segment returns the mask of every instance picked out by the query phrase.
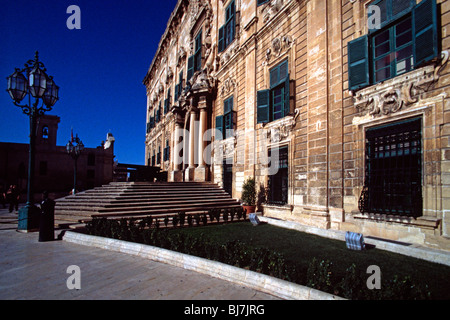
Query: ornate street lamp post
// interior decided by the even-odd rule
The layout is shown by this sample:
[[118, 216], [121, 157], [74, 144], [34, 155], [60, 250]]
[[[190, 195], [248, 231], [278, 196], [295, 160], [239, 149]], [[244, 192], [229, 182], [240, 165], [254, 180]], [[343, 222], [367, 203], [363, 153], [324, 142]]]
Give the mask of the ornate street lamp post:
[[[29, 60], [23, 69], [15, 68], [15, 72], [8, 77], [7, 91], [13, 100], [14, 104], [22, 109], [23, 113], [29, 116], [30, 122], [29, 164], [28, 169], [27, 194], [27, 201], [25, 207], [19, 210], [19, 216], [18, 231], [29, 231], [39, 227], [39, 209], [34, 204], [34, 192], [33, 188], [34, 180], [35, 156], [35, 146], [37, 119], [46, 112], [50, 111], [59, 98], [58, 95], [59, 87], [53, 82], [53, 77], [46, 74], [46, 69], [43, 63], [39, 61], [38, 52], [36, 51], [34, 60]], [[19, 103], [28, 95], [28, 105], [22, 105]], [[42, 100], [41, 106], [39, 107], [40, 100]], [[33, 105], [31, 100], [34, 99]]]
[[[72, 193], [74, 195], [76, 194], [77, 178], [77, 160], [81, 153], [84, 149], [84, 145], [77, 135], [76, 136], [76, 137], [67, 143], [66, 148], [67, 153], [74, 159], [74, 183]], [[73, 142], [77, 143], [74, 146]]]

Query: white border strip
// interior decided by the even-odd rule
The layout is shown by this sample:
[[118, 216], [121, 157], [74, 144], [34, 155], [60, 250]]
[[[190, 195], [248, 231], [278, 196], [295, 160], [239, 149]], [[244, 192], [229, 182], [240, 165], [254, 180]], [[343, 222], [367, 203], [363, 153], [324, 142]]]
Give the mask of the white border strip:
[[[366, 237], [363, 240], [368, 244], [375, 245], [376, 248], [424, 260], [445, 265], [450, 266], [450, 252], [428, 248], [414, 244], [410, 244], [404, 245], [395, 243], [388, 240], [384, 241]], [[312, 234], [336, 240], [345, 241], [345, 231], [326, 229], [321, 229], [316, 227], [303, 225], [297, 222], [281, 220], [260, 216], [258, 216], [259, 220], [275, 226], [294, 230]]]
[[197, 272], [241, 285], [288, 300], [344, 300], [343, 298], [311, 288], [252, 271], [239, 268], [222, 263], [169, 250], [148, 245], [107, 238], [66, 231], [63, 237], [65, 241], [82, 245], [90, 246], [133, 255]]

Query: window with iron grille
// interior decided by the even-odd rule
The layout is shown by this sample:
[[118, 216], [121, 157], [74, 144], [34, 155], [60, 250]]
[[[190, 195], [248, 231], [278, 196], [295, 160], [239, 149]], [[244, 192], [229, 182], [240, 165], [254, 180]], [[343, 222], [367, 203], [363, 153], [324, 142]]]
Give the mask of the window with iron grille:
[[422, 137], [421, 118], [414, 118], [400, 122], [367, 129], [366, 134], [365, 159], [365, 180], [363, 190], [359, 202], [359, 210], [363, 213], [375, 213], [417, 217], [422, 215], [422, 185], [421, 181], [422, 173]]
[[[278, 158], [275, 164], [277, 171], [274, 175], [269, 175], [268, 196], [268, 200], [267, 198], [269, 204], [276, 204], [283, 205], [288, 202], [288, 147], [282, 147], [278, 149]], [[272, 149], [269, 152], [269, 159], [271, 159]]]

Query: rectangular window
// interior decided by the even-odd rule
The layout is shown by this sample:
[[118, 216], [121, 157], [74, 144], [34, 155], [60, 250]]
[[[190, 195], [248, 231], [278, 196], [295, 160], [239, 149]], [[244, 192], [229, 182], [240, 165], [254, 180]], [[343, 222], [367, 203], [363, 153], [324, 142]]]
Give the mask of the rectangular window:
[[270, 70], [270, 89], [266, 90], [257, 91], [257, 123], [263, 123], [280, 119], [286, 116], [290, 113], [290, 82], [288, 70], [288, 61], [286, 60]]
[[163, 157], [164, 161], [168, 161], [170, 158], [170, 151], [169, 140], [166, 140], [166, 147], [164, 149], [164, 153]]
[[235, 38], [236, 20], [235, 5], [235, 1], [233, 0], [227, 7], [225, 10], [225, 23], [219, 30], [218, 48], [219, 52], [223, 51], [232, 43]]
[[170, 88], [168, 88], [167, 96], [164, 102], [164, 115], [168, 113], [170, 109], [171, 96], [170, 89]]
[[181, 96], [183, 88], [183, 71], [180, 71], [179, 76], [179, 81], [177, 85], [175, 86], [174, 101], [175, 102], [179, 100], [177, 99]]
[[188, 58], [187, 75], [187, 81], [189, 81], [192, 77], [195, 71], [194, 68], [194, 55], [193, 55]]
[[233, 159], [224, 159], [223, 164], [223, 188], [228, 194], [232, 195], [233, 187]]
[[369, 30], [369, 34], [363, 36], [349, 42], [348, 49], [349, 90], [357, 90], [369, 85], [389, 79], [417, 68], [431, 61], [438, 56], [439, 49], [436, 0], [423, 0], [415, 6], [415, 0], [381, 0], [370, 3], [380, 8], [381, 19], [380, 28]]
[[[273, 204], [278, 204], [283, 205], [288, 202], [288, 146], [284, 147], [277, 148], [278, 154], [278, 159], [275, 164], [270, 164], [276, 166], [277, 170], [275, 174], [269, 176], [268, 195], [268, 203]], [[272, 150], [269, 150], [269, 159], [271, 159], [272, 154]]]
[[199, 71], [201, 70], [202, 64], [202, 32], [200, 29], [200, 31], [196, 37], [195, 40], [195, 44], [194, 63], [194, 72]]
[[[405, 14], [410, 12], [416, 3], [416, 0], [376, 0], [368, 4], [368, 8], [371, 6], [375, 6], [379, 8], [380, 17], [379, 21], [375, 21], [375, 11], [371, 10], [368, 10], [368, 21], [374, 22], [378, 22], [380, 23], [379, 27], [374, 25], [374, 27], [383, 28], [387, 25], [399, 18]], [[374, 28], [369, 30], [369, 32], [373, 32], [379, 30], [379, 29]]]
[[392, 26], [372, 36], [373, 60], [373, 83], [376, 83], [412, 70], [414, 65], [412, 31], [412, 19], [410, 15]]
[[161, 108], [162, 102], [160, 101], [158, 106], [159, 107], [155, 108], [154, 112], [155, 124], [157, 124], [161, 119]]
[[233, 96], [231, 96], [231, 97], [225, 100], [224, 103], [224, 113], [223, 117], [224, 125], [223, 124], [224, 129], [225, 139], [231, 136], [233, 132], [232, 131], [234, 128], [234, 117], [235, 113], [233, 110]]
[[156, 160], [156, 164], [158, 164], [158, 166], [161, 162], [161, 147], [158, 147], [158, 151]]
[[422, 215], [422, 185], [421, 181], [422, 171], [422, 135], [421, 118], [414, 118], [392, 124], [384, 125], [366, 130], [365, 165], [365, 178], [363, 190], [359, 202], [359, 210], [364, 213], [376, 213], [418, 217]]
[[233, 111], [233, 95], [224, 101], [223, 115], [216, 116], [216, 130], [220, 131], [221, 137], [215, 136], [216, 140], [225, 139], [233, 136], [233, 131], [236, 125], [236, 111]]

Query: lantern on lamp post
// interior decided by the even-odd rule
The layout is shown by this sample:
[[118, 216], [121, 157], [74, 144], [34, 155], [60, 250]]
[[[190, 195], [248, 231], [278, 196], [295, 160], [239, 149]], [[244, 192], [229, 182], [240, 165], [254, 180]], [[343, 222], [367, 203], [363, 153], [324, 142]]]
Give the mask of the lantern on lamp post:
[[84, 149], [84, 145], [80, 138], [79, 138], [77, 134], [76, 137], [69, 141], [66, 146], [66, 150], [69, 155], [73, 158], [74, 162], [74, 183], [72, 193], [74, 195], [76, 194], [77, 178], [77, 160], [81, 153]]
[[[14, 104], [22, 109], [23, 113], [29, 116], [30, 122], [29, 164], [28, 169], [27, 192], [27, 201], [25, 207], [19, 210], [19, 214], [18, 231], [30, 231], [39, 227], [39, 209], [34, 204], [34, 189], [35, 147], [37, 119], [46, 112], [50, 111], [59, 98], [59, 87], [54, 83], [53, 78], [48, 76], [43, 63], [39, 61], [38, 52], [36, 51], [34, 60], [29, 60], [23, 69], [16, 68], [14, 73], [7, 78], [7, 91], [11, 97]], [[28, 95], [28, 104], [22, 105], [19, 103]], [[42, 99], [42, 105], [38, 105]]]

